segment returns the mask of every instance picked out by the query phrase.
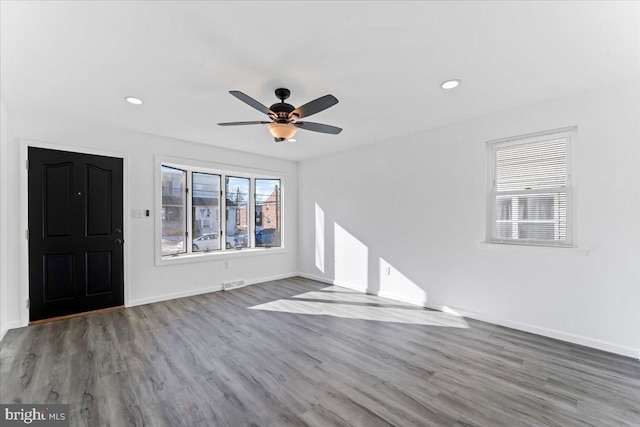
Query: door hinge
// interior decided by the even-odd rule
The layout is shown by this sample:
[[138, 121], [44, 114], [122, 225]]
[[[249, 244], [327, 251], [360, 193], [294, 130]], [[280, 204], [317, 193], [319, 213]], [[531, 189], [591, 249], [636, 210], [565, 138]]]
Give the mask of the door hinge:
[[26, 163], [26, 169], [29, 170], [29, 161], [27, 158]]
[[27, 309], [30, 309], [30, 299], [27, 299], [26, 302]]
[[29, 229], [26, 229], [26, 239], [29, 240]]

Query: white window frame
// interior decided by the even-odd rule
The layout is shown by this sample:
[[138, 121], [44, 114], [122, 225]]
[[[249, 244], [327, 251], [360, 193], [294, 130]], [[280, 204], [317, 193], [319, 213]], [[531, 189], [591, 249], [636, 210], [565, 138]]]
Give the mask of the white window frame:
[[[573, 197], [573, 183], [572, 162], [576, 139], [577, 127], [570, 127], [494, 140], [487, 142], [488, 166], [488, 185], [487, 234], [486, 239], [487, 243], [521, 246], [538, 246], [572, 248], [576, 247], [575, 224], [575, 209]], [[567, 176], [564, 188], [552, 188], [497, 192], [496, 187], [496, 153], [498, 148], [509, 146], [530, 144], [550, 139], [551, 138], [565, 138], [567, 142], [566, 147]], [[497, 237], [497, 226], [496, 197], [513, 195], [515, 199], [521, 195], [544, 194], [551, 193], [566, 193], [566, 240], [559, 240], [555, 241], [549, 240], [523, 239], [505, 239]], [[515, 220], [514, 225], [519, 221]]]
[[[286, 240], [284, 227], [285, 221], [285, 198], [286, 174], [278, 171], [264, 170], [195, 160], [164, 156], [156, 156], [155, 169], [155, 210], [159, 213], [155, 217], [155, 244], [154, 249], [156, 266], [160, 266], [190, 262], [196, 262], [252, 256], [273, 254], [286, 252], [285, 245]], [[192, 199], [193, 193], [192, 176], [193, 172], [220, 175], [220, 235], [221, 249], [212, 251], [192, 252], [193, 229], [192, 224]], [[187, 185], [188, 191], [186, 208], [186, 230], [189, 234], [185, 240], [186, 252], [174, 255], [162, 255], [162, 165], [187, 171]], [[255, 247], [255, 179], [275, 179], [280, 180], [280, 208], [281, 236], [279, 247]], [[249, 247], [238, 250], [234, 248], [226, 249], [226, 181], [226, 177], [249, 178], [248, 210], [248, 233]]]

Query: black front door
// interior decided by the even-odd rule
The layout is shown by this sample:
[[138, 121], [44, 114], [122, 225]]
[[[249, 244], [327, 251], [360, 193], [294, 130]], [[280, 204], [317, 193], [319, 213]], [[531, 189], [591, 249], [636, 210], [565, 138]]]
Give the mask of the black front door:
[[30, 320], [31, 321], [122, 305], [124, 300], [123, 259], [123, 159], [29, 147], [28, 151], [29, 163], [28, 195]]

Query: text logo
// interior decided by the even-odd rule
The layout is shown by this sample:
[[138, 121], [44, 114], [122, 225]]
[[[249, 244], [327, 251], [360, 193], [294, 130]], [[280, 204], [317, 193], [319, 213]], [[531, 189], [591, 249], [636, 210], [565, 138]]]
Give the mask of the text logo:
[[27, 405], [23, 404], [0, 404], [0, 427], [30, 426], [43, 427], [69, 427], [69, 404], [50, 404], [52, 405], [39, 404]]

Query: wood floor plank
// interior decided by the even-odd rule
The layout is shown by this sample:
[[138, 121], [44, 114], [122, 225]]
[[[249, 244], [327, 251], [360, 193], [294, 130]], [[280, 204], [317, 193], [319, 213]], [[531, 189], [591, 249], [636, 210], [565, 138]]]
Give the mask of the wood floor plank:
[[0, 400], [4, 403], [69, 403], [72, 426], [460, 426], [640, 426], [640, 361], [515, 330], [429, 310], [298, 277], [222, 292], [212, 293], [10, 330], [0, 344]]

